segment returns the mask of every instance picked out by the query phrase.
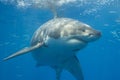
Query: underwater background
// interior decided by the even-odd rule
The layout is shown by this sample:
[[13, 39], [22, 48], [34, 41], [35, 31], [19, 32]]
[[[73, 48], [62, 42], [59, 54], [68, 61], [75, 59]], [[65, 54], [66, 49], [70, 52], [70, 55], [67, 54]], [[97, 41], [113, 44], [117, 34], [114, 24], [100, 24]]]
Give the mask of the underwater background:
[[[78, 52], [77, 56], [80, 62], [85, 80], [120, 80], [120, 0], [0, 0], [0, 60], [22, 48], [30, 45], [31, 38], [33, 34], [36, 29], [49, 20], [53, 18], [53, 14], [51, 10], [51, 8], [55, 7], [58, 13], [59, 17], [66, 17], [76, 19], [90, 25], [94, 28], [102, 32], [102, 37], [98, 40], [89, 44], [88, 45], [87, 47], [82, 50]], [[15, 58], [5, 62], [1, 62], [0, 65], [0, 80], [55, 80], [55, 71], [51, 68], [47, 66], [43, 67], [36, 67], [36, 63], [34, 59], [32, 58], [31, 54], [25, 54], [25, 55]], [[75, 78], [68, 72], [64, 70], [61, 76], [61, 80], [75, 80]]]

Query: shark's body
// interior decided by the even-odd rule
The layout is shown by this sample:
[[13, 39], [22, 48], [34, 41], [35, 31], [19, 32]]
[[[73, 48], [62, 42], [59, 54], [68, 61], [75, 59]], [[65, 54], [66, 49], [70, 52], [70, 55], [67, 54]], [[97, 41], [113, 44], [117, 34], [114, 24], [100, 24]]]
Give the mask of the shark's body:
[[25, 48], [4, 59], [5, 60], [7, 60], [19, 55], [32, 51], [32, 54], [34, 58], [37, 62], [37, 66], [49, 66], [55, 69], [56, 71], [56, 79], [59, 80], [60, 80], [60, 75], [63, 69], [65, 69], [71, 73], [77, 80], [84, 80], [82, 72], [79, 61], [78, 60], [76, 56], [77, 51], [80, 50], [86, 46], [89, 42], [97, 40], [100, 36], [100, 32], [97, 31], [93, 29], [88, 25], [73, 19], [67, 18], [56, 18], [49, 21], [44, 24], [34, 33], [31, 43], [31, 47]]

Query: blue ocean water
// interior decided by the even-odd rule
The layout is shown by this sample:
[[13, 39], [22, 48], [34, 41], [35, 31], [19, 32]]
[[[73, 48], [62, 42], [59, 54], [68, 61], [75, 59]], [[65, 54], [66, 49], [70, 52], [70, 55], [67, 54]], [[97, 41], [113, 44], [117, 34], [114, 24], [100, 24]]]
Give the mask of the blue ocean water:
[[[95, 4], [94, 0], [92, 1], [90, 5], [85, 4], [80, 6], [75, 4], [71, 5], [72, 3], [61, 6], [60, 7], [58, 11], [58, 15], [62, 17], [66, 17], [76, 19], [86, 23], [90, 25], [94, 28], [101, 31], [102, 35], [102, 37], [98, 40], [89, 44], [88, 45], [87, 47], [80, 51], [77, 55], [78, 58], [81, 64], [85, 80], [120, 80], [120, 4], [119, 6], [120, 2], [119, 0], [108, 0], [101, 0], [102, 2], [97, 2], [98, 0], [95, 2], [98, 4]], [[22, 8], [16, 6], [12, 4], [2, 2], [4, 0], [0, 0], [0, 60], [1, 60], [5, 57], [22, 48], [30, 45], [30, 41], [33, 34], [36, 29], [41, 25], [53, 18], [53, 16], [52, 12], [48, 9], [43, 9], [34, 7]], [[55, 80], [55, 71], [49, 67], [35, 67], [36, 63], [32, 57], [31, 54], [27, 54], [10, 60], [5, 62], [0, 63], [0, 80]], [[61, 76], [61, 80], [75, 80], [75, 78], [69, 73], [67, 71], [63, 71], [62, 75]]]

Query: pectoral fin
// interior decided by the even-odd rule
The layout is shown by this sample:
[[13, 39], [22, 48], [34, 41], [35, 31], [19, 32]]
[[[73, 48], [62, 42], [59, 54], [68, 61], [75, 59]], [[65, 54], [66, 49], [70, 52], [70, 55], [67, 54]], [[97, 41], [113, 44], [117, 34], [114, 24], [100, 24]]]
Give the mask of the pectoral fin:
[[13, 58], [27, 53], [36, 49], [42, 46], [43, 44], [44, 43], [39, 43], [35, 45], [30, 47], [25, 47], [27, 48], [22, 49], [19, 51], [15, 53], [14, 53], [11, 55], [3, 59], [3, 61], [5, 61]]
[[84, 80], [83, 75], [80, 64], [76, 56], [74, 56], [72, 57], [66, 61], [64, 65], [65, 65], [64, 68], [70, 72], [77, 80]]

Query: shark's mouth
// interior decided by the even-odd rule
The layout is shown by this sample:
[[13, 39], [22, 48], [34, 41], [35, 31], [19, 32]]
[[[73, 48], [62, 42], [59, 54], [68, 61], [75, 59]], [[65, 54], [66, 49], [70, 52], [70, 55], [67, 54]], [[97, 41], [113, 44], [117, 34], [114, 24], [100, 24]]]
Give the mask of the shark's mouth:
[[73, 36], [68, 39], [75, 39], [83, 42], [84, 43], [88, 43], [88, 41], [84, 39], [79, 36]]
[[78, 37], [79, 38], [75, 38], [83, 42], [83, 43], [87, 43], [89, 42], [83, 39]]
[[82, 39], [80, 37], [79, 40], [85, 43], [87, 43], [89, 42]]

